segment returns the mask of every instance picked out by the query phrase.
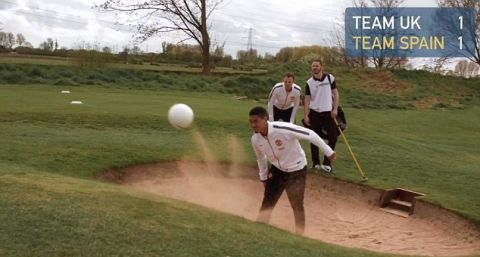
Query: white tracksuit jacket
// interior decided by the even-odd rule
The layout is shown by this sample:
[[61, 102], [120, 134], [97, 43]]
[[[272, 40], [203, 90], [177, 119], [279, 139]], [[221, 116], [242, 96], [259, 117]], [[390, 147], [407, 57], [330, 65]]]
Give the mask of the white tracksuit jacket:
[[289, 121], [284, 121], [287, 122], [294, 123], [296, 115], [300, 102], [300, 98], [302, 93], [301, 89], [302, 88], [295, 84], [292, 85], [292, 91], [288, 93], [285, 89], [284, 83], [277, 83], [272, 89], [270, 93], [268, 102], [268, 106], [269, 122], [274, 120], [273, 110], [273, 106], [274, 106], [281, 110], [285, 110], [293, 107], [292, 113], [291, 117]]
[[261, 181], [267, 180], [268, 176], [268, 164], [267, 160], [279, 169], [285, 172], [293, 172], [303, 169], [307, 164], [306, 156], [299, 142], [300, 139], [308, 140], [315, 145], [327, 156], [331, 156], [334, 152], [314, 131], [291, 123], [281, 122], [268, 122], [268, 134], [266, 137], [257, 132], [252, 136], [251, 140], [257, 159], [259, 170], [259, 176]]

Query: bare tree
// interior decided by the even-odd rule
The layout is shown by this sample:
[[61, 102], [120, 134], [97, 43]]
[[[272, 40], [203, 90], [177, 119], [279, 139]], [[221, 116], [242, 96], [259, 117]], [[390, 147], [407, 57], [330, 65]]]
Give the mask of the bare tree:
[[0, 46], [4, 47], [5, 48], [6, 48], [7, 42], [7, 33], [3, 32], [0, 32]]
[[157, 35], [173, 32], [180, 32], [184, 34], [185, 38], [179, 42], [182, 42], [192, 39], [198, 43], [202, 50], [202, 70], [204, 74], [210, 74], [210, 51], [211, 43], [209, 31], [210, 29], [209, 19], [214, 10], [219, 6], [222, 0], [134, 0], [130, 1], [124, 0], [106, 0], [103, 4], [96, 6], [100, 10], [126, 14], [130, 17], [140, 17], [130, 22], [136, 23], [139, 36], [138, 38], [143, 41]]
[[33, 46], [30, 42], [26, 41], [23, 45], [24, 47], [29, 48], [33, 48]]
[[48, 39], [39, 45], [40, 49], [45, 50], [43, 51], [53, 52], [55, 49], [55, 41], [51, 38], [46, 38]]
[[215, 68], [219, 62], [220, 63], [223, 59], [225, 55], [224, 48], [226, 42], [222, 42], [224, 43], [221, 45], [216, 45], [215, 49], [213, 52], [213, 56], [212, 54], [213, 59], [211, 63], [213, 65], [212, 69], [216, 69]]
[[404, 0], [370, 0], [371, 4], [375, 7], [380, 8], [394, 8], [398, 7], [404, 3], [406, 1]]
[[459, 61], [455, 67], [454, 74], [460, 76], [470, 78], [468, 77], [473, 77], [477, 76], [479, 72], [480, 66], [473, 62], [472, 62], [465, 60], [461, 60], [463, 61]]
[[431, 71], [435, 73], [444, 74], [446, 73], [445, 67], [444, 69], [446, 62], [447, 64], [448, 58], [446, 57], [439, 57], [441, 58], [437, 58], [434, 62], [434, 65]]
[[250, 49], [248, 50], [241, 50], [237, 51], [237, 58], [241, 65], [242, 64], [252, 63], [255, 62], [258, 58], [258, 54], [256, 49]]
[[128, 46], [124, 46], [122, 51], [118, 54], [121, 60], [126, 64], [128, 64], [128, 61], [129, 55], [131, 52], [130, 48]]
[[24, 36], [22, 35], [24, 34], [18, 33], [16, 36], [16, 41], [17, 45], [21, 47], [25, 44], [26, 40]]
[[110, 47], [106, 46], [105, 45], [102, 49], [103, 54], [104, 53], [108, 53], [108, 54], [112, 53], [112, 49]]
[[479, 65], [480, 65], [480, 0], [437, 0], [440, 7], [446, 7], [469, 8], [473, 8], [476, 13], [475, 21], [476, 19], [476, 26], [472, 32], [475, 42], [475, 47], [469, 51], [470, 56], [466, 56], [469, 60]]
[[131, 50], [131, 51], [133, 55], [137, 55], [141, 54], [142, 51], [141, 51], [140, 47], [139, 47], [135, 45]]
[[5, 44], [6, 48], [7, 48], [11, 49], [15, 44], [15, 35], [12, 33], [10, 32], [6, 34], [6, 46]]

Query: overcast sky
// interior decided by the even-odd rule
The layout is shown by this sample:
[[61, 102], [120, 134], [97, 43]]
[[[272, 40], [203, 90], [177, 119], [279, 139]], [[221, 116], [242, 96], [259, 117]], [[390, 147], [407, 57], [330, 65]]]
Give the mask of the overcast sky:
[[[351, 5], [352, 0], [267, 0], [263, 1], [253, 0], [225, 0], [212, 17], [212, 37], [217, 43], [225, 43], [226, 52], [235, 56], [236, 51], [247, 48], [249, 29], [252, 28], [253, 36], [253, 46], [263, 54], [267, 52], [275, 54], [281, 47], [318, 44], [323, 45], [331, 44], [330, 35], [335, 23], [343, 23], [343, 13], [345, 8]], [[0, 0], [0, 29], [7, 32], [21, 33], [36, 47], [48, 37], [57, 39], [60, 46], [70, 48], [80, 42], [95, 43], [102, 47], [107, 46], [120, 51], [123, 46], [134, 44], [133, 37], [136, 29], [126, 26], [119, 26], [114, 23], [118, 21], [111, 13], [102, 13], [93, 8], [94, 4], [101, 4], [102, 0]], [[161, 42], [165, 41], [175, 43], [182, 38], [180, 34], [171, 34], [151, 39], [139, 45], [143, 51], [161, 51]], [[436, 0], [406, 0], [403, 7], [436, 7]]]

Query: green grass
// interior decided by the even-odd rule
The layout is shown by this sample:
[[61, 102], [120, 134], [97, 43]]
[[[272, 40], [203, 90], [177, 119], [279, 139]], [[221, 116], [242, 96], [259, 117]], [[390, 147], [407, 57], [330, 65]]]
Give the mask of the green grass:
[[[72, 71], [68, 68], [53, 70], [44, 67], [7, 65], [1, 67], [0, 86], [0, 154], [0, 256], [278, 256], [375, 256], [373, 253], [329, 245], [295, 236], [273, 228], [187, 204], [96, 181], [96, 177], [102, 170], [128, 165], [186, 158], [202, 160], [202, 154], [192, 139], [192, 133], [197, 131], [203, 134], [218, 161], [229, 161], [231, 157], [227, 144], [227, 136], [236, 136], [243, 145], [247, 165], [256, 165], [249, 141], [251, 134], [247, 119], [248, 109], [260, 104], [252, 100], [238, 101], [209, 87], [243, 84], [252, 85], [259, 81], [268, 82], [273, 77], [196, 77], [192, 75], [156, 74], [172, 80], [173, 88], [142, 87], [138, 79], [147, 77], [150, 73], [108, 73], [107, 77], [117, 75], [119, 83], [92, 85], [50, 85], [51, 80], [72, 76], [96, 78], [102, 72], [93, 70]], [[340, 77], [349, 125], [347, 135], [369, 178], [368, 184], [381, 188], [404, 187], [425, 193], [428, 200], [454, 210], [479, 224], [480, 220], [480, 140], [480, 110], [477, 106], [479, 89], [474, 87], [475, 79], [459, 84], [458, 94], [470, 94], [471, 101], [460, 108], [407, 109], [385, 108], [384, 104], [363, 109], [351, 108], [348, 99], [369, 95], [376, 99], [391, 97], [401, 99], [394, 104], [400, 104], [423, 85], [439, 97], [446, 97], [450, 92], [441, 93], [446, 84], [464, 80], [448, 77], [435, 88], [421, 78], [414, 80], [415, 74], [388, 73], [392, 80], [404, 82], [414, 91], [377, 93], [365, 84], [355, 85], [349, 80], [365, 75], [359, 72], [346, 72]], [[194, 130], [184, 131], [172, 129], [166, 119], [167, 107], [176, 102], [188, 103], [196, 112]], [[337, 150], [339, 156], [335, 169], [338, 177], [352, 181], [359, 181], [360, 177], [343, 142], [340, 138]], [[204, 90], [188, 91], [177, 84], [187, 83], [193, 79], [208, 81]], [[13, 74], [19, 78], [19, 84], [7, 84], [5, 78]], [[82, 100], [85, 105], [69, 105], [71, 100]], [[370, 105], [366, 99], [354, 100], [361, 105]], [[45, 84], [27, 82], [40, 77]], [[72, 95], [61, 94], [60, 90], [72, 90]], [[33, 77], [29, 72], [41, 74]]]
[[[474, 109], [451, 111], [433, 111], [429, 110], [417, 111], [367, 111], [350, 110], [351, 125], [347, 134], [370, 179], [368, 183], [381, 188], [403, 187], [426, 193], [428, 200], [457, 211], [478, 223], [480, 219], [480, 195], [477, 190], [480, 183], [480, 132], [479, 107]], [[342, 168], [343, 159], [338, 163], [343, 174], [339, 175], [352, 180], [358, 179], [358, 172], [354, 170], [353, 162], [349, 160]], [[346, 147], [342, 144], [338, 149], [348, 160]]]
[[72, 63], [70, 59], [57, 57], [55, 58], [42, 57], [37, 58], [33, 57], [28, 58], [10, 57], [0, 56], [0, 63], [5, 64], [23, 64], [44, 65], [54, 65], [63, 66], [72, 65]]
[[[201, 73], [203, 69], [199, 68], [189, 67], [187, 65], [177, 64], [159, 64], [155, 65], [145, 64], [133, 64], [113, 63], [105, 65], [109, 68], [120, 69], [153, 71], [172, 72], [195, 73]], [[52, 58], [44, 57], [38, 57], [32, 56], [28, 58], [26, 57], [10, 57], [0, 56], [0, 63], [5, 64], [37, 65], [62, 66], [75, 66], [76, 64], [72, 58], [66, 58], [56, 57]], [[250, 71], [242, 70], [237, 70], [226, 67], [218, 67], [213, 70], [213, 74], [249, 74], [253, 75], [264, 74], [268, 71], [261, 69], [254, 69]]]
[[149, 71], [137, 69], [104, 68], [90, 69], [71, 66], [36, 65], [16, 64], [0, 64], [0, 84], [46, 84], [60, 86], [78, 86], [89, 85], [102, 86], [111, 88], [162, 90], [168, 89], [179, 91], [186, 91], [223, 93], [239, 95], [247, 95], [254, 99], [256, 95], [268, 95], [270, 85], [277, 82], [269, 78], [243, 75], [233, 76], [222, 74], [216, 74], [213, 76], [204, 76], [187, 72], [185, 73]]
[[[308, 64], [304, 63], [285, 64], [276, 66], [266, 74], [261, 75], [220, 73], [212, 76], [203, 76], [189, 72], [178, 73], [155, 70], [131, 69], [122, 69], [121, 65], [117, 68], [88, 69], [65, 65], [43, 65], [0, 63], [0, 84], [42, 84], [55, 85], [61, 87], [91, 85], [109, 88], [159, 90], [192, 91], [198, 92], [219, 93], [241, 96], [246, 96], [252, 99], [266, 99], [273, 85], [282, 80], [283, 74], [288, 71], [296, 72], [296, 83], [303, 87], [310, 74]], [[326, 67], [326, 71], [335, 75], [341, 93], [342, 105], [359, 109], [397, 109], [401, 110], [424, 109], [463, 109], [472, 107], [480, 104], [480, 78], [474, 79], [468, 79], [444, 76], [421, 71], [354, 69], [343, 67]]]

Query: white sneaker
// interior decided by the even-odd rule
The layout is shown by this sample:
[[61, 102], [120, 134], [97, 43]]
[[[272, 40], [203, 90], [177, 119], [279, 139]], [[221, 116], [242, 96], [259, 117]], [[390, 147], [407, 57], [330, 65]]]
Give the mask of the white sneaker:
[[322, 171], [326, 172], [327, 173], [333, 173], [332, 171], [332, 167], [328, 165], [321, 165], [320, 167]]
[[317, 172], [321, 170], [322, 170], [322, 169], [320, 164], [317, 164], [313, 166], [314, 171]]

